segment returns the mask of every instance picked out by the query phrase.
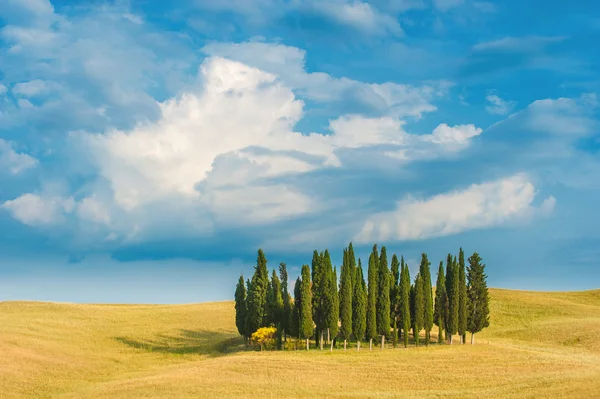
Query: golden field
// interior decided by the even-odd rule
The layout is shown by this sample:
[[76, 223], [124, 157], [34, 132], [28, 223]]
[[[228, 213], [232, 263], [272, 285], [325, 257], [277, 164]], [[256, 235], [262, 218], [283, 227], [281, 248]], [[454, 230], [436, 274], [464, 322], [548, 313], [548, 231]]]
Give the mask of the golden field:
[[350, 350], [266, 352], [246, 351], [235, 327], [233, 302], [225, 302], [184, 305], [87, 305], [31, 302], [0, 302], [0, 398], [354, 398], [535, 398], [552, 397], [587, 398], [600, 397], [600, 290], [568, 293], [544, 293], [491, 289], [491, 326], [476, 337], [475, 345], [437, 345], [369, 351], [365, 344], [358, 353], [353, 346]]

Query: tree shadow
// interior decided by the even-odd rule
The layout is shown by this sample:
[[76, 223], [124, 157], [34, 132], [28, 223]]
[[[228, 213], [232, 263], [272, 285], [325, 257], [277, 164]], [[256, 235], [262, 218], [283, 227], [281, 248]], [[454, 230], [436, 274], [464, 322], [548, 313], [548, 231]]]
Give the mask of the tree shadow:
[[243, 338], [230, 333], [198, 330], [200, 331], [181, 329], [178, 335], [157, 334], [153, 339], [136, 339], [124, 337], [114, 337], [115, 340], [130, 347], [149, 352], [165, 353], [178, 355], [195, 354], [207, 355], [213, 357], [244, 350], [246, 350]]

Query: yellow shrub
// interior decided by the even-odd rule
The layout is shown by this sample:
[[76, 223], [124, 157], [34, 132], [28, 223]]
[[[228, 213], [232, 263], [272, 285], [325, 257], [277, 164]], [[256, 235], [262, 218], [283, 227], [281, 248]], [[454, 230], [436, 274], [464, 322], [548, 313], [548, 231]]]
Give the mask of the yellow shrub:
[[261, 351], [265, 348], [268, 349], [274, 349], [276, 345], [276, 337], [277, 329], [274, 327], [262, 327], [252, 334], [251, 338], [251, 342], [260, 345]]

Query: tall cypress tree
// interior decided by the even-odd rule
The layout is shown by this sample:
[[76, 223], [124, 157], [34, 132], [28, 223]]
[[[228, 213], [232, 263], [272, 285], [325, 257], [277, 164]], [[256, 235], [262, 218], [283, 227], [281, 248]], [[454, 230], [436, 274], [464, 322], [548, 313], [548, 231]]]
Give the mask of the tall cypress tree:
[[289, 323], [291, 315], [291, 297], [288, 288], [288, 276], [286, 264], [282, 262], [279, 267], [280, 276], [282, 289], [283, 309], [280, 321], [282, 330], [283, 330], [284, 338], [287, 342], [287, 336], [289, 333], [290, 325]]
[[327, 294], [326, 299], [326, 324], [330, 338], [330, 350], [333, 350], [333, 342], [338, 333], [339, 327], [339, 307], [340, 309], [339, 297], [337, 289], [337, 271], [335, 266], [328, 274], [328, 278], [326, 286], [326, 290]]
[[425, 345], [429, 345], [431, 329], [433, 328], [433, 293], [432, 288], [430, 266], [431, 264], [428, 260], [427, 254], [423, 253], [420, 268], [420, 272], [423, 286], [424, 304], [423, 325], [426, 334]]
[[423, 329], [424, 325], [425, 315], [425, 298], [423, 278], [419, 272], [415, 279], [413, 290], [413, 315], [414, 313], [413, 322], [413, 333], [415, 341], [415, 345], [418, 346], [419, 344], [419, 332]]
[[400, 264], [396, 254], [393, 254], [391, 264], [391, 273], [390, 296], [390, 315], [393, 331], [393, 346], [396, 347], [398, 342], [398, 330], [399, 304], [399, 296]]
[[457, 329], [460, 336], [460, 341], [463, 345], [465, 343], [467, 326], [467, 288], [466, 281], [465, 268], [464, 251], [460, 247], [459, 258], [459, 262], [458, 266], [459, 270], [459, 293], [458, 316], [458, 324]]
[[467, 273], [468, 279], [467, 293], [468, 297], [468, 306], [467, 331], [471, 333], [471, 344], [474, 344], [474, 335], [489, 326], [489, 295], [486, 281], [487, 277], [485, 273], [485, 267], [480, 256], [476, 252], [468, 259], [469, 265]]
[[404, 260], [402, 257], [401, 264], [401, 271], [399, 289], [399, 316], [400, 322], [403, 332], [404, 346], [408, 347], [408, 332], [411, 327], [411, 310], [410, 306], [411, 302], [411, 291], [410, 274], [407, 265], [404, 264]]
[[354, 337], [357, 341], [357, 350], [360, 350], [360, 344], [365, 336], [367, 320], [366, 313], [367, 315], [367, 291], [360, 258], [359, 258], [355, 273], [355, 277], [353, 281], [354, 290], [353, 291], [353, 303], [352, 307], [353, 313], [352, 327]]
[[352, 283], [352, 271], [349, 259], [348, 252], [345, 248], [344, 253], [344, 260], [341, 269], [339, 297], [340, 295], [340, 304], [341, 334], [344, 340], [344, 349], [346, 350], [347, 346], [347, 342], [350, 338], [352, 334], [352, 317], [353, 313], [352, 308], [352, 294], [353, 290]]
[[323, 288], [325, 283], [323, 261], [323, 254], [315, 250], [313, 254], [311, 271], [312, 275], [312, 303], [313, 319], [316, 327], [315, 340], [317, 346], [322, 346], [320, 340], [321, 340], [325, 322], [324, 320], [323, 299]]
[[263, 249], [258, 249], [257, 263], [255, 267], [255, 271], [251, 283], [251, 288], [248, 294], [247, 310], [248, 312], [248, 334], [250, 335], [260, 328], [266, 326], [267, 320], [267, 294], [270, 286], [267, 267], [267, 260], [262, 250]]
[[435, 300], [434, 321], [438, 328], [438, 343], [443, 343], [443, 332], [445, 328], [445, 321], [444, 321], [446, 310], [445, 310], [447, 298], [446, 297], [446, 282], [443, 265], [443, 261], [440, 261], [437, 278], [436, 285], [436, 296]]
[[379, 259], [378, 278], [378, 296], [376, 305], [377, 307], [377, 328], [378, 332], [381, 336], [381, 349], [384, 349], [385, 345], [385, 338], [389, 335], [390, 331], [390, 271], [388, 266], [387, 253], [385, 246], [382, 246]]
[[245, 329], [248, 337], [250, 337], [251, 336], [250, 331], [250, 316], [248, 311], [249, 301], [249, 297], [252, 290], [251, 289], [251, 280], [248, 278], [246, 281], [246, 314]]
[[237, 328], [239, 333], [247, 340], [248, 335], [246, 329], [247, 325], [246, 324], [247, 313], [246, 300], [246, 288], [243, 276], [243, 273], [239, 279], [237, 286], [236, 284], [235, 297], [236, 323]]
[[459, 282], [458, 263], [455, 258], [453, 259], [450, 253], [447, 260], [446, 279], [446, 291], [448, 302], [446, 320], [446, 328], [450, 343], [451, 345], [453, 341], [453, 335], [458, 332], [458, 317], [459, 295]]
[[367, 318], [366, 337], [369, 339], [370, 349], [372, 349], [372, 340], [377, 337], [377, 323], [376, 310], [378, 287], [378, 265], [379, 261], [377, 253], [377, 249], [375, 244], [369, 258], [368, 275], [368, 291], [367, 314]]
[[299, 334], [301, 338], [306, 340], [306, 349], [309, 350], [309, 340], [313, 333], [312, 304], [312, 299], [310, 275], [310, 270], [308, 265], [302, 265], [302, 276], [300, 294], [300, 304]]
[[332, 283], [333, 272], [333, 267], [328, 250], [326, 249], [322, 257], [322, 289], [321, 295], [322, 295], [321, 301], [323, 322], [323, 327], [322, 334], [326, 332], [327, 334], [327, 342], [329, 342], [332, 331], [331, 332], [331, 327], [335, 318], [336, 330], [337, 328], [337, 320], [339, 317], [339, 302], [337, 299], [337, 287], [335, 282]]
[[292, 304], [291, 308], [289, 325], [290, 329], [290, 335], [296, 338], [296, 339], [300, 339], [300, 321], [301, 299], [302, 281], [299, 276], [296, 280], [294, 288], [294, 300], [290, 303]]
[[276, 327], [277, 341], [277, 345], [280, 350], [282, 343], [282, 330], [281, 323], [283, 312], [284, 305], [280, 280], [275, 270], [273, 270], [271, 280], [271, 296], [269, 304], [269, 312], [271, 323]]

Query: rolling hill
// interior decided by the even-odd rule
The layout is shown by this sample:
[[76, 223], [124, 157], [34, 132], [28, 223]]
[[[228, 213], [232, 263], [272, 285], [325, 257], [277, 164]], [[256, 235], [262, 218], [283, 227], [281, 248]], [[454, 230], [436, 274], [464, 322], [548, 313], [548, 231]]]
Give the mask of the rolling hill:
[[600, 290], [580, 292], [546, 293], [491, 289], [491, 326], [476, 337], [476, 345], [432, 345], [428, 347], [363, 350], [308, 351], [266, 352], [247, 351], [235, 328], [233, 301], [187, 305], [89, 305], [31, 302], [0, 302], [0, 398], [227, 398], [405, 398], [515, 397], [598, 397], [600, 393]]

